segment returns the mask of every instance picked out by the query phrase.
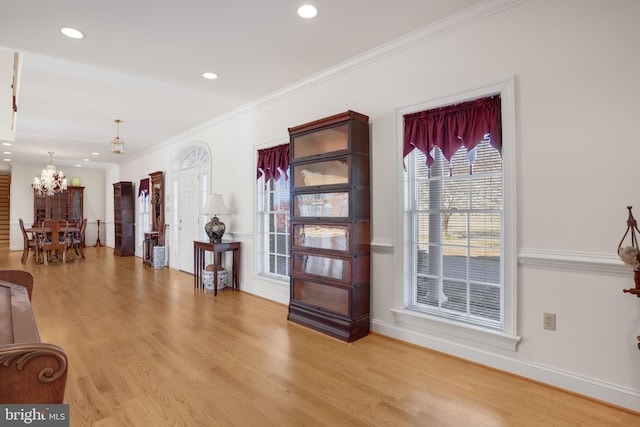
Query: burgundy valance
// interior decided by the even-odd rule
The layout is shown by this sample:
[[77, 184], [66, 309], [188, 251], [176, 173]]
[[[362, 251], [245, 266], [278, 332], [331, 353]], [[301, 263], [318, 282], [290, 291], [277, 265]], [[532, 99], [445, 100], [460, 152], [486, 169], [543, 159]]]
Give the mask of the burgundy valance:
[[404, 134], [403, 157], [407, 156], [411, 151], [417, 148], [427, 156], [427, 166], [431, 166], [434, 160], [430, 153], [435, 147], [439, 147], [445, 157], [449, 161], [459, 148], [463, 146], [468, 150], [475, 148], [484, 138], [485, 134], [490, 134], [490, 144], [500, 152], [502, 144], [501, 135], [501, 102], [500, 95], [496, 95], [440, 108], [404, 115]]
[[140, 180], [138, 195], [138, 197], [142, 197], [141, 196], [145, 198], [149, 196], [150, 192], [149, 193], [150, 183], [150, 178], [145, 178]]
[[289, 145], [288, 143], [269, 148], [258, 150], [257, 173], [258, 180], [264, 173], [265, 181], [266, 183], [270, 178], [279, 179], [282, 172], [288, 181], [287, 171], [289, 167]]

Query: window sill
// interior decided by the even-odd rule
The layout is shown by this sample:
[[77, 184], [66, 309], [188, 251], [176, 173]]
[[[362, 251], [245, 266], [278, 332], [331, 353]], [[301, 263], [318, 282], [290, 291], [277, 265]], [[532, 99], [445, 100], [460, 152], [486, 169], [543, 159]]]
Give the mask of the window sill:
[[392, 309], [395, 325], [405, 328], [410, 331], [418, 333], [440, 341], [453, 341], [457, 344], [462, 345], [474, 345], [481, 344], [486, 347], [503, 350], [516, 351], [518, 343], [522, 340], [520, 336], [512, 335], [501, 332], [481, 328], [473, 325], [469, 325], [416, 312], [405, 310]]

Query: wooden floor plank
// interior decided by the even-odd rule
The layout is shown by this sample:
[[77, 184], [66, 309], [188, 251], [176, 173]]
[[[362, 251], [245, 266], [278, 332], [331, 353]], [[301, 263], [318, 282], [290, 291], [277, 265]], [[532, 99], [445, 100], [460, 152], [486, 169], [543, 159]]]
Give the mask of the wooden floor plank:
[[406, 426], [621, 426], [640, 425], [640, 415], [376, 334], [348, 344], [287, 321], [287, 307], [249, 294], [224, 290], [217, 295], [194, 289], [192, 275], [170, 269], [154, 269], [143, 265], [138, 257], [114, 257], [112, 249], [101, 247], [86, 249], [86, 260], [37, 266], [30, 259], [25, 266], [20, 263], [21, 251], [3, 252], [0, 267], [30, 270], [35, 278], [32, 305], [42, 340], [62, 346], [69, 355], [69, 371], [65, 402], [70, 404], [71, 426]]

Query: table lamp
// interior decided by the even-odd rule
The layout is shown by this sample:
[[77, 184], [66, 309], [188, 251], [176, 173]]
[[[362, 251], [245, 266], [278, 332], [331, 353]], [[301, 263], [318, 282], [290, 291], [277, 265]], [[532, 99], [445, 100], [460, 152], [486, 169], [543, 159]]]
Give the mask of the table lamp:
[[219, 220], [218, 215], [223, 214], [228, 214], [229, 212], [225, 205], [221, 194], [210, 194], [202, 211], [202, 214], [209, 215], [213, 215], [210, 221], [205, 225], [205, 231], [208, 236], [211, 243], [220, 242], [225, 232], [226, 228], [225, 224]]

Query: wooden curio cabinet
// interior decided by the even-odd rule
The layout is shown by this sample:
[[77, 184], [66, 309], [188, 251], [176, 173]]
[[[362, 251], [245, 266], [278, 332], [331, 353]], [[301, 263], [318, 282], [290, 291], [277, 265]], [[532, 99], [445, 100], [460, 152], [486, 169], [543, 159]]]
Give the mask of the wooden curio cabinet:
[[134, 201], [133, 182], [118, 182], [113, 184], [114, 190], [114, 219], [115, 235], [114, 254], [120, 256], [133, 256], [135, 248], [134, 219]]
[[39, 195], [34, 189], [34, 219], [33, 224], [38, 226], [45, 218], [63, 219], [69, 222], [77, 223], [84, 219], [83, 212], [83, 195], [84, 187], [78, 186], [68, 186], [67, 190], [51, 195]]
[[340, 114], [290, 129], [291, 221], [290, 238], [290, 299], [288, 319], [345, 341], [350, 342], [366, 336], [370, 328], [370, 194], [368, 117], [352, 111]]
[[151, 180], [151, 186], [150, 191], [152, 215], [152, 231], [160, 231], [164, 229], [164, 205], [163, 172], [159, 171], [150, 174]]

